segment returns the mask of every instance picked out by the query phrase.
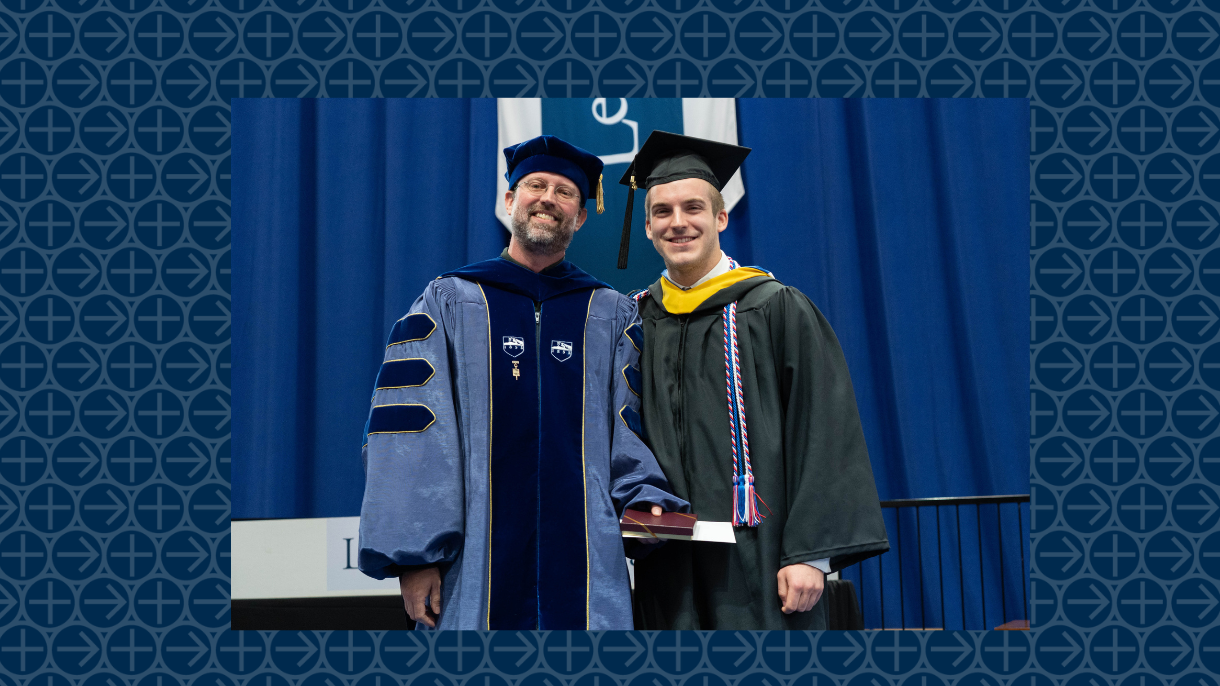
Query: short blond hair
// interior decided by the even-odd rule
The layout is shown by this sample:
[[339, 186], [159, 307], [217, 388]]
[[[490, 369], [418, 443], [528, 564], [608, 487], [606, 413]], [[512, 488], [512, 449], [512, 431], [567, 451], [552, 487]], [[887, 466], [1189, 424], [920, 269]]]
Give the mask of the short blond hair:
[[[705, 181], [710, 192], [709, 197], [711, 203], [712, 215], [717, 216], [725, 207], [725, 203], [721, 192], [717, 189], [712, 184]], [[651, 188], [647, 191], [645, 200], [646, 212], [646, 221], [651, 219]]]

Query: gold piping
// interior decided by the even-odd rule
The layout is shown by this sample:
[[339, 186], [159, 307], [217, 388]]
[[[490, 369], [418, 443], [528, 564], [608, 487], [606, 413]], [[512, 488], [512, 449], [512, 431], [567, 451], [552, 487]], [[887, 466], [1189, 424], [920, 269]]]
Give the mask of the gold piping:
[[619, 411], [618, 415], [626, 428], [643, 441], [643, 437], [639, 434], [634, 431], [626, 421], [622, 414], [627, 408], [628, 410], [629, 405], [624, 405]]
[[488, 508], [487, 561], [487, 604], [486, 627], [490, 631], [491, 560], [492, 550], [492, 446], [493, 408], [492, 401], [491, 334], [489, 306], [481, 284], [477, 284], [483, 299], [488, 329], [488, 365], [487, 369], [489, 418], [488, 423], [488, 459], [487, 468]]
[[407, 315], [397, 321], [402, 321], [402, 320], [412, 316], [422, 315], [428, 318], [432, 325], [432, 329], [424, 336], [416, 338], [408, 339], [401, 341], [393, 342], [386, 346], [387, 350], [391, 346], [409, 342], [424, 340], [428, 338], [436, 329], [436, 322], [426, 312], [420, 312]]
[[416, 430], [398, 431], [386, 431], [370, 432], [366, 435], [387, 434], [412, 433], [421, 433], [427, 430], [430, 426], [436, 422], [436, 413], [423, 404], [417, 403], [399, 403], [397, 404], [392, 404], [378, 405], [374, 406], [374, 410], [379, 407], [412, 406], [422, 407], [429, 411], [433, 418], [424, 428]]
[[631, 383], [627, 378], [625, 374], [626, 369], [633, 366], [631, 365], [627, 365], [623, 367], [620, 373], [629, 390], [633, 393], [639, 397], [641, 397], [641, 394], [631, 387]]
[[423, 358], [397, 358], [399, 359], [387, 360], [382, 364], [392, 362], [418, 360], [423, 361], [428, 365], [431, 371], [427, 379], [418, 384], [390, 387], [384, 387], [378, 386], [376, 390], [400, 389], [403, 388], [419, 387], [427, 384], [435, 374], [435, 369], [427, 359]]
[[588, 512], [588, 488], [585, 455], [585, 434], [587, 403], [587, 330], [593, 297], [597, 290], [590, 293], [582, 337], [582, 413], [581, 436], [582, 480], [583, 488], [586, 552], [586, 630], [590, 629], [591, 575], [591, 563], [589, 541]]
[[[627, 333], [633, 326], [638, 328], [639, 324], [633, 323], [626, 328], [623, 333], [628, 339], [631, 344], [636, 348], [637, 352], [642, 354], [642, 350], [638, 347]], [[642, 332], [642, 326], [641, 328], [641, 334]]]

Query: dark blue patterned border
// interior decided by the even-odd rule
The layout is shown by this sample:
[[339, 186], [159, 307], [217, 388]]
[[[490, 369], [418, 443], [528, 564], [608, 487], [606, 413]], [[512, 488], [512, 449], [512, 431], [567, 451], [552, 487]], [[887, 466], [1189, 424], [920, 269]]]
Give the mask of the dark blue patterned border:
[[[1220, 1], [1202, 0], [334, 0], [0, 0], [0, 594], [0, 682], [8, 686], [343, 685], [508, 686], [727, 686], [911, 685], [1215, 686], [1220, 666], [1220, 516], [1220, 251], [1213, 249], [1220, 234]], [[229, 98], [236, 97], [597, 97], [1027, 97], [1031, 99], [1031, 288], [1032, 632], [667, 633], [443, 634], [228, 631], [230, 358]]]

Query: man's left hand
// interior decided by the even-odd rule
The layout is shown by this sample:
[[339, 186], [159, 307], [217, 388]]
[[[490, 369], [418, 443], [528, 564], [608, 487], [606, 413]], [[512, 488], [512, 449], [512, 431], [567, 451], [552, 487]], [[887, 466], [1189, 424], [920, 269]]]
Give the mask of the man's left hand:
[[825, 581], [825, 575], [821, 570], [803, 563], [799, 563], [781, 568], [778, 573], [778, 592], [782, 606], [782, 611], [786, 614], [808, 611], [817, 603], [823, 592]]

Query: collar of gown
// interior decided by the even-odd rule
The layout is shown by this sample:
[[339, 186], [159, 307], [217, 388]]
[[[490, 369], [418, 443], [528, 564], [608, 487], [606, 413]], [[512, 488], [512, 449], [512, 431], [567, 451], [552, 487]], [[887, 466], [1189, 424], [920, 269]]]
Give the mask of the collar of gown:
[[672, 285], [684, 291], [686, 291], [696, 287], [715, 277], [719, 276], [731, 270], [731, 266], [728, 256], [721, 250], [721, 256], [719, 260], [710, 271], [690, 286], [683, 286], [669, 279], [668, 270], [663, 270], [662, 274], [662, 278], [669, 280]]
[[536, 302], [542, 302], [573, 291], [591, 288], [611, 288], [608, 284], [596, 279], [570, 262], [563, 260], [537, 273], [502, 256], [493, 259], [474, 263], [443, 274], [439, 278], [454, 276], [479, 283], [493, 286], [528, 297]]
[[669, 314], [689, 314], [699, 309], [717, 294], [737, 284], [761, 277], [773, 278], [769, 272], [755, 267], [740, 267], [730, 270], [728, 257], [722, 252], [721, 259], [711, 271], [690, 287], [682, 287], [669, 279], [667, 269], [659, 280], [663, 307]]

